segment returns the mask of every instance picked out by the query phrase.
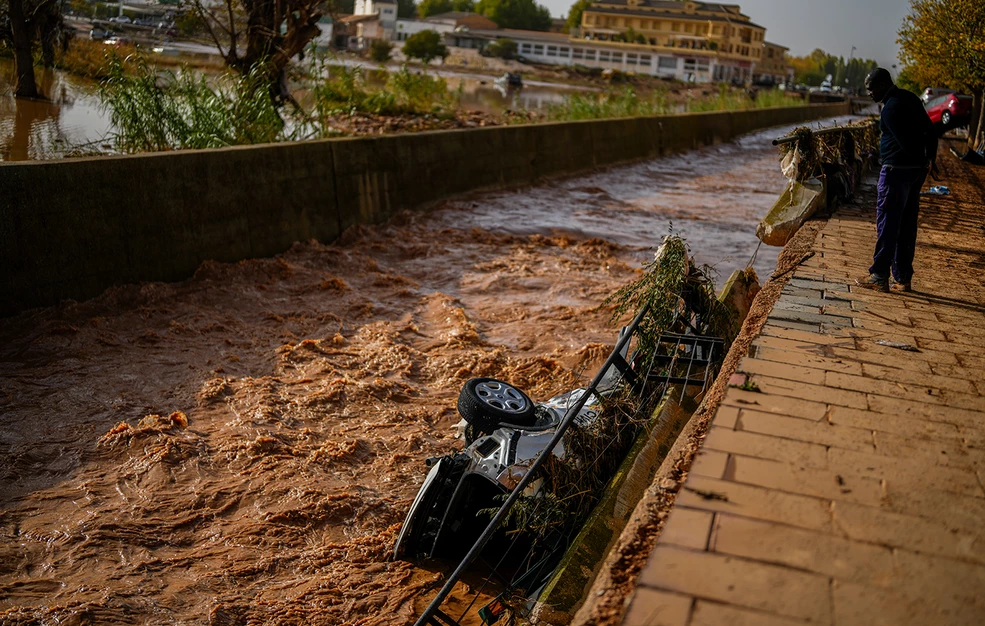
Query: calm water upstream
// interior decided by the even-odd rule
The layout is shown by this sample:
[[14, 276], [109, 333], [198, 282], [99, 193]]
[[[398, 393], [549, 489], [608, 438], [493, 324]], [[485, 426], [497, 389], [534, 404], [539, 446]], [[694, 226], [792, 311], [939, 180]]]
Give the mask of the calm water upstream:
[[[0, 58], [0, 161], [42, 160], [63, 157], [75, 151], [105, 149], [112, 126], [108, 113], [100, 108], [95, 83], [60, 71], [37, 68], [37, 82], [47, 100], [17, 99], [13, 97], [14, 69], [11, 59]], [[461, 83], [461, 108], [496, 113], [509, 109], [543, 110], [551, 103], [560, 102], [572, 89], [533, 84], [520, 90], [507, 91], [494, 85], [492, 78], [474, 78], [450, 73], [447, 77], [449, 88], [456, 91]], [[375, 79], [370, 71], [370, 83], [382, 85], [383, 80]]]
[[46, 100], [17, 99], [13, 97], [14, 69], [12, 60], [0, 57], [0, 161], [38, 160], [62, 157], [75, 147], [91, 144], [98, 149], [100, 143], [109, 133], [111, 126], [108, 114], [100, 109], [94, 83], [63, 72], [36, 68], [36, 81]]

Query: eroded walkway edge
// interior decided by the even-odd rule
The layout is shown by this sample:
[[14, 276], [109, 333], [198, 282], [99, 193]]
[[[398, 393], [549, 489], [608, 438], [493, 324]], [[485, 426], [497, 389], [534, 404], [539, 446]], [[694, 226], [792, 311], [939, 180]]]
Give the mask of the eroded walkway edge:
[[982, 280], [983, 217], [982, 173], [949, 157], [941, 159], [953, 197], [924, 199], [913, 292], [884, 294], [856, 289], [853, 278], [866, 274], [875, 235], [872, 187], [864, 187], [856, 203], [843, 206], [831, 217], [814, 242], [813, 255], [795, 270], [732, 379], [653, 551], [640, 574], [623, 622], [628, 625], [743, 624], [980, 624], [985, 614], [985, 544], [982, 540], [985, 464], [985, 358], [985, 291]]

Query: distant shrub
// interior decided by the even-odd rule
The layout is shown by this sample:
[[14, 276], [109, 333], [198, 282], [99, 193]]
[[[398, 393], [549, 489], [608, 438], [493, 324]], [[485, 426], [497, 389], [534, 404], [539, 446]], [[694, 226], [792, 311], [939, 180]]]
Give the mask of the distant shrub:
[[374, 62], [381, 63], [387, 62], [391, 57], [393, 48], [393, 44], [387, 41], [377, 39], [372, 41], [370, 45], [370, 57]]

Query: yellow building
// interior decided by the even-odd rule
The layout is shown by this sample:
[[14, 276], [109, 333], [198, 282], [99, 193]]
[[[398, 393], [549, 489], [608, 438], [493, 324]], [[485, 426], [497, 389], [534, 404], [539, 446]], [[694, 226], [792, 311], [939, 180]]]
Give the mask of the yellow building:
[[760, 61], [755, 69], [754, 80], [766, 83], [771, 82], [775, 84], [792, 82], [793, 77], [793, 68], [789, 65], [786, 54], [789, 48], [769, 42], [764, 42], [762, 54]]
[[587, 40], [612, 42], [651, 48], [670, 67], [675, 63], [697, 82], [730, 80], [751, 81], [756, 67], [761, 61], [764, 50], [765, 28], [751, 22], [749, 17], [741, 13], [739, 5], [667, 0], [603, 0], [593, 4], [583, 12], [580, 37]]

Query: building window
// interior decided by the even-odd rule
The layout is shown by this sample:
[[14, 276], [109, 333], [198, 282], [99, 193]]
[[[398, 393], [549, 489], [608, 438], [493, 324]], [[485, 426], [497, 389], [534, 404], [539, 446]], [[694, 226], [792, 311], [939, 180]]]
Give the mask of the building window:
[[604, 62], [608, 62], [610, 59], [610, 55], [609, 51], [599, 51], [598, 55], [599, 61]]
[[547, 56], [552, 57], [556, 57], [557, 55], [557, 46], [549, 46], [551, 45], [547, 46]]
[[572, 58], [575, 59], [582, 59], [584, 55], [584, 50], [580, 48], [573, 48], [572, 51]]
[[634, 53], [626, 53], [626, 63], [630, 65], [636, 65], [638, 61], [638, 55]]
[[620, 52], [613, 52], [612, 55], [612, 59], [611, 59], [613, 63], [622, 63], [623, 59], [623, 54]]
[[649, 67], [651, 65], [652, 59], [651, 55], [640, 55], [639, 61], [641, 66], [645, 66]]
[[585, 60], [590, 60], [594, 61], [596, 57], [596, 51], [594, 50], [586, 50], [585, 53]]
[[679, 32], [680, 30], [680, 24], [676, 22], [675, 21], [672, 25], [672, 31], [675, 32]]
[[678, 66], [677, 58], [671, 57], [664, 57], [659, 57], [658, 67], [661, 69], [665, 69], [676, 70]]
[[534, 47], [533, 53], [537, 55], [542, 55], [544, 51], [544, 46], [539, 44], [535, 44]]
[[522, 53], [524, 53], [528, 54], [531, 52], [532, 48], [531, 49], [531, 44], [527, 43], [522, 43], [520, 49]]
[[559, 56], [562, 57], [566, 57], [564, 58], [570, 57], [570, 55], [571, 49], [566, 47], [560, 47], [559, 50]]
[[689, 23], [685, 24], [685, 32], [690, 33], [694, 32], [693, 31], [693, 25]]
[[717, 26], [717, 25], [713, 27], [712, 32], [714, 34], [720, 34], [720, 26]]

